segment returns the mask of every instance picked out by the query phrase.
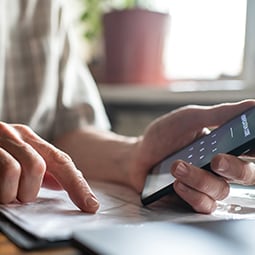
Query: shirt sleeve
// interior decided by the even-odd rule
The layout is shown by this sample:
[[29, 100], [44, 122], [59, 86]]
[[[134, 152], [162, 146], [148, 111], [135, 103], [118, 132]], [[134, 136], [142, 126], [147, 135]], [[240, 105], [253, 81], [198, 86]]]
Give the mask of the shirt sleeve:
[[[71, 40], [76, 37], [72, 35], [73, 31], [70, 25], [69, 27], [63, 18], [62, 27], [60, 31], [62, 31], [59, 36], [63, 38], [63, 49], [61, 53], [59, 67], [59, 87], [56, 111], [54, 125], [54, 132], [53, 137], [58, 136], [65, 132], [80, 128], [86, 125], [92, 125], [99, 129], [110, 129], [110, 124], [105, 109], [98, 91], [97, 86], [88, 68], [79, 56], [78, 52], [76, 51], [75, 42]], [[61, 15], [65, 15], [64, 11]]]

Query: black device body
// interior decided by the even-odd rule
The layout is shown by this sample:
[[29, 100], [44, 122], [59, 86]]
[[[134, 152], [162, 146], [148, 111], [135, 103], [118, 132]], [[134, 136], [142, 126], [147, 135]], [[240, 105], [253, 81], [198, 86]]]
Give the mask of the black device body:
[[145, 183], [141, 196], [142, 205], [147, 205], [172, 192], [173, 192], [173, 183], [175, 179], [170, 173], [171, 166], [173, 162], [179, 159], [185, 160], [187, 162], [203, 169], [210, 171], [210, 161], [217, 153], [225, 153], [238, 156], [254, 148], [255, 148], [255, 106], [246, 111], [227, 122], [221, 126], [211, 131], [210, 134], [203, 136], [189, 145], [173, 154], [167, 157], [152, 168], [148, 174]]

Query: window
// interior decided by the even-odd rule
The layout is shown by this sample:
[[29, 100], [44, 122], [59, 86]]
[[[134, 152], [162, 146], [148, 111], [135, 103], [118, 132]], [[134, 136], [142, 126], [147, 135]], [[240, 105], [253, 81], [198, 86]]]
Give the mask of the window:
[[244, 51], [245, 41], [247, 0], [216, 0], [212, 1], [196, 0], [157, 0], [155, 4], [160, 9], [168, 10], [171, 16], [169, 35], [165, 56], [166, 70], [167, 76], [171, 79], [204, 79], [239, 78], [242, 74]]
[[248, 88], [252, 88], [253, 86], [255, 89], [255, 33], [254, 29], [255, 19], [255, 1], [253, 0], [247, 0], [247, 9], [246, 30], [246, 37], [244, 53], [242, 78], [244, 79]]

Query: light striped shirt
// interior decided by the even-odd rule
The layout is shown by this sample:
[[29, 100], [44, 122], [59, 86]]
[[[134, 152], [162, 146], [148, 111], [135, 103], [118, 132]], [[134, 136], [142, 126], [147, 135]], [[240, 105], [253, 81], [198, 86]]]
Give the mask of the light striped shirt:
[[94, 81], [87, 68], [78, 56], [73, 46], [70, 25], [65, 17], [65, 10], [64, 0], [0, 0], [0, 120], [9, 123], [20, 123], [28, 125], [38, 134], [50, 141], [63, 133], [84, 125], [94, 125], [100, 128], [105, 129], [110, 127], [104, 108]]

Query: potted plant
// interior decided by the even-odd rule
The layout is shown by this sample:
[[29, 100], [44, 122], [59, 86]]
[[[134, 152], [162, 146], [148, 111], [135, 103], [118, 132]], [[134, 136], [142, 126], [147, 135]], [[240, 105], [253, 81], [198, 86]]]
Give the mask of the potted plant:
[[163, 84], [166, 82], [164, 78], [163, 52], [169, 21], [169, 14], [152, 10], [152, 1], [146, 0], [142, 1], [132, 0], [121, 0], [117, 1], [103, 0], [83, 0], [85, 6], [85, 10], [82, 16], [82, 20], [86, 22], [87, 28], [85, 35], [88, 39], [92, 40], [102, 35], [103, 43], [104, 60], [101, 64], [103, 72], [100, 82], [124, 84], [122, 83], [137, 84]]
[[104, 14], [104, 13], [108, 12], [112, 10], [126, 9], [133, 8], [140, 5], [137, 0], [85, 0], [81, 0], [81, 1], [83, 8], [80, 19], [85, 25], [84, 37], [88, 40], [90, 41], [97, 40], [99, 36], [100, 37], [102, 30], [102, 18]]

